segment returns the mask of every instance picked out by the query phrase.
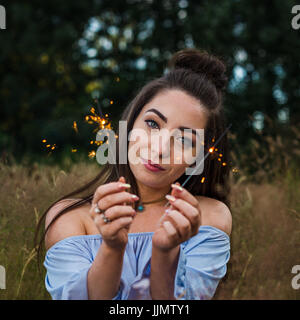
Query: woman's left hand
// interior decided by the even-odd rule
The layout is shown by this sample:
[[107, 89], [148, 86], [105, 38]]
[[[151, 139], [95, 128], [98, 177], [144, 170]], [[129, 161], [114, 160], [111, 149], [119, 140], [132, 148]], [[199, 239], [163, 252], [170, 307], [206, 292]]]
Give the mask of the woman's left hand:
[[201, 224], [201, 212], [198, 200], [184, 188], [180, 187], [179, 182], [172, 186], [171, 198], [167, 198], [171, 204], [168, 208], [165, 213], [159, 221], [157, 229], [156, 229], [152, 238], [152, 245], [156, 248], [165, 251], [171, 250], [183, 242], [186, 241], [198, 233], [198, 230]]

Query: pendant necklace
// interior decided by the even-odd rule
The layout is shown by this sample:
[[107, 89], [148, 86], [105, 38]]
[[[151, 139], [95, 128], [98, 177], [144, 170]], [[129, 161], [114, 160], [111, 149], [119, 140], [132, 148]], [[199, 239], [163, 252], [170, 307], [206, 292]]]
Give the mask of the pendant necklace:
[[[137, 208], [137, 211], [141, 212], [144, 211], [144, 205], [154, 203], [159, 202], [165, 199], [165, 196], [164, 196], [162, 197], [161, 197], [158, 199], [150, 201], [144, 202], [140, 201]], [[171, 190], [170, 188], [169, 192]], [[167, 195], [169, 193], [168, 191]]]

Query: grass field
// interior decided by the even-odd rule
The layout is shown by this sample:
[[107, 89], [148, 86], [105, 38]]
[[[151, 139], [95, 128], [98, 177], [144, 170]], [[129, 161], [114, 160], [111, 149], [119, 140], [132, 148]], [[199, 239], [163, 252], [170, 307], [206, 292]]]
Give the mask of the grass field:
[[[288, 168], [285, 173], [268, 182], [253, 183], [245, 174], [237, 173], [232, 179], [232, 192], [231, 197], [232, 205], [233, 227], [231, 238], [231, 255], [226, 276], [219, 284], [214, 299], [300, 299], [300, 290], [292, 289], [291, 282], [293, 275], [291, 271], [292, 267], [300, 262], [300, 172], [296, 169]], [[42, 276], [37, 272], [36, 257], [33, 247], [33, 236], [38, 218], [51, 203], [63, 195], [73, 190], [96, 175], [100, 167], [96, 164], [81, 163], [72, 165], [63, 170], [59, 167], [34, 164], [28, 167], [16, 165], [8, 166], [0, 162], [0, 177], [1, 181], [0, 190], [0, 264], [6, 268], [6, 290], [0, 290], [0, 299], [51, 299], [44, 286], [45, 274], [44, 266]]]

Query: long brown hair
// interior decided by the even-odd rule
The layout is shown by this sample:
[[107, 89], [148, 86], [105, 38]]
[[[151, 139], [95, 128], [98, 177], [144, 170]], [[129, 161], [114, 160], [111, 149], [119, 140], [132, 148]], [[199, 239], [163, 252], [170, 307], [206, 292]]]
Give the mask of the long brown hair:
[[[118, 180], [119, 176], [124, 176], [126, 180], [131, 186], [131, 192], [140, 196], [135, 179], [128, 164], [118, 164], [119, 154], [119, 143], [128, 143], [127, 138], [129, 133], [132, 129], [136, 119], [143, 107], [153, 99], [156, 95], [164, 90], [175, 89], [182, 90], [198, 100], [205, 107], [208, 112], [208, 120], [205, 128], [204, 143], [204, 154], [206, 154], [213, 143], [224, 132], [226, 119], [225, 118], [223, 108], [223, 92], [227, 84], [226, 67], [223, 61], [219, 58], [204, 51], [193, 49], [185, 49], [175, 53], [168, 63], [168, 70], [162, 77], [152, 80], [143, 87], [125, 109], [120, 120], [127, 121], [127, 137], [118, 136], [117, 142], [116, 153], [117, 164], [112, 164], [108, 163], [104, 165], [99, 173], [93, 180], [82, 186], [78, 189], [62, 197], [50, 205], [40, 218], [36, 230], [34, 241], [39, 265], [41, 248], [46, 234], [52, 224], [63, 214], [88, 202], [92, 201], [94, 193], [99, 185]], [[230, 187], [228, 182], [229, 168], [229, 156], [227, 135], [224, 136], [217, 146], [218, 154], [222, 154], [222, 161], [217, 161], [216, 153], [211, 153], [204, 163], [204, 169], [202, 175], [193, 175], [185, 186], [186, 189], [194, 195], [200, 195], [213, 198], [222, 201], [230, 208], [229, 197]], [[37, 247], [37, 240], [42, 223], [51, 207], [60, 201], [81, 193], [87, 190], [92, 187], [92, 192], [82, 197], [75, 202], [61, 210], [51, 221], [44, 232]], [[184, 173], [177, 181], [183, 183], [187, 177]], [[203, 184], [203, 177], [205, 180]]]

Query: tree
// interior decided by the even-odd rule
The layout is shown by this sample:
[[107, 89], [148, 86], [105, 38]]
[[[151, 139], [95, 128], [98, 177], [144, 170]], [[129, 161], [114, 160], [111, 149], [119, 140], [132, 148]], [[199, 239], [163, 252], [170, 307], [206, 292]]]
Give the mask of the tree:
[[[86, 1], [43, 1], [31, 1], [29, 5], [17, 0], [7, 6], [8, 24], [15, 26], [1, 33], [1, 42], [6, 44], [0, 54], [1, 79], [0, 146], [19, 154], [41, 152], [39, 143], [45, 136], [64, 148], [65, 144], [76, 144], [88, 151], [87, 144], [92, 137], [90, 128], [84, 125], [84, 115], [89, 112], [92, 97], [98, 96], [101, 104], [115, 125], [123, 109], [146, 82], [163, 74], [168, 59], [175, 51], [187, 47], [203, 48], [221, 57], [226, 61], [230, 80], [225, 101], [226, 114], [241, 147], [247, 144], [251, 137], [258, 138], [251, 118], [258, 114], [265, 115], [278, 122], [278, 112], [288, 110], [291, 124], [299, 124], [299, 111], [298, 104], [300, 91], [297, 79], [300, 73], [299, 54], [299, 32], [291, 27], [293, 1], [238, 1], [226, 0], [220, 1], [196, 0], [164, 1], [115, 0], [105, 1], [90, 0]], [[80, 121], [80, 136], [75, 136], [71, 127], [74, 120]], [[273, 129], [265, 120], [263, 134], [280, 129], [280, 123]]]

